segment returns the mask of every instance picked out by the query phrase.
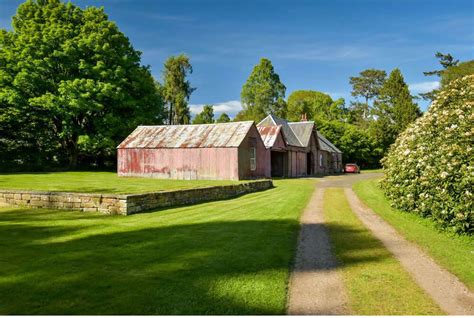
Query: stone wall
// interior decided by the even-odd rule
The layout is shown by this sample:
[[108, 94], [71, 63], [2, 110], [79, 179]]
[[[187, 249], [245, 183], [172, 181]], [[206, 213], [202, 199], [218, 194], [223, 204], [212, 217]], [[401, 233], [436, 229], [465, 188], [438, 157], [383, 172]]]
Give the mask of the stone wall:
[[253, 192], [264, 190], [273, 187], [272, 180], [263, 180], [231, 185], [210, 187], [158, 192], [141, 194], [124, 195], [102, 194], [78, 193], [54, 192], [15, 190], [0, 190], [0, 201], [7, 204], [21, 206], [37, 208], [50, 208], [57, 209], [78, 210], [88, 212], [100, 212], [108, 214], [121, 214], [126, 215], [159, 208], [174, 206], [193, 204], [202, 202], [226, 199]]
[[127, 196], [123, 195], [82, 193], [54, 192], [15, 190], [0, 190], [0, 201], [7, 204], [27, 207], [38, 208], [66, 209], [90, 212], [102, 212], [108, 214], [127, 214]]

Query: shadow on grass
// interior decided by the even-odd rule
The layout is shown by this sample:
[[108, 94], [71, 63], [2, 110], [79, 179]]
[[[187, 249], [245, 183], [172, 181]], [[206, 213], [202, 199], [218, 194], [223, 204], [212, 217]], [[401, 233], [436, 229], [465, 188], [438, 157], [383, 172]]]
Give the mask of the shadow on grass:
[[[69, 212], [54, 216], [54, 211], [16, 210], [0, 212], [0, 314], [281, 314], [285, 313], [286, 283], [293, 256], [299, 224], [296, 220], [249, 220], [221, 221], [187, 224], [162, 225], [159, 218], [149, 218], [142, 227], [133, 226], [137, 218], [114, 217], [83, 213]], [[347, 233], [355, 246], [365, 248], [363, 241], [358, 242], [358, 232], [340, 226], [330, 229]], [[376, 259], [356, 257], [353, 262], [368, 262]], [[316, 266], [313, 270], [326, 269]], [[42, 218], [50, 221], [42, 224]]]

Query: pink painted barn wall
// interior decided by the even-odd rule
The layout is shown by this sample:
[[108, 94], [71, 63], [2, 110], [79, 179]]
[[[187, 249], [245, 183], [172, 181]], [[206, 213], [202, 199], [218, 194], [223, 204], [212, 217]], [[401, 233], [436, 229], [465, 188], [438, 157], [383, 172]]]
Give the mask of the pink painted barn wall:
[[118, 172], [119, 176], [131, 176], [190, 180], [194, 179], [239, 180], [238, 155], [238, 148], [170, 148], [148, 149], [118, 149]]

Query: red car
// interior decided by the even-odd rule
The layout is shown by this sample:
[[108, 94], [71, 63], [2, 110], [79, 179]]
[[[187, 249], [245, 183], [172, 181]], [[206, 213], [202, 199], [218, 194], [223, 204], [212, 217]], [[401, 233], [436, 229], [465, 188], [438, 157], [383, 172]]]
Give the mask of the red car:
[[360, 173], [360, 169], [358, 165], [354, 163], [349, 163], [351, 164], [346, 164], [344, 170], [345, 173]]

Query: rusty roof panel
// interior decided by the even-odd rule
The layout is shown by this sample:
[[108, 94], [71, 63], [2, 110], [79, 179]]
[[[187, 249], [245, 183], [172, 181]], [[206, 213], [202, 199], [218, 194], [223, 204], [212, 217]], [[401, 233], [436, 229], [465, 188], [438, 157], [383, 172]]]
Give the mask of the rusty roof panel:
[[238, 147], [246, 136], [253, 123], [251, 120], [244, 122], [238, 122], [214, 124], [192, 125], [173, 125], [151, 126], [139, 126], [116, 148], [204, 148], [227, 147]]
[[279, 125], [277, 126], [263, 126], [257, 127], [259, 133], [264, 143], [266, 148], [270, 148], [273, 147], [277, 139], [279, 132], [280, 134], [281, 126]]

